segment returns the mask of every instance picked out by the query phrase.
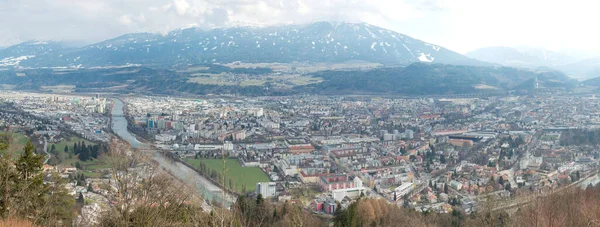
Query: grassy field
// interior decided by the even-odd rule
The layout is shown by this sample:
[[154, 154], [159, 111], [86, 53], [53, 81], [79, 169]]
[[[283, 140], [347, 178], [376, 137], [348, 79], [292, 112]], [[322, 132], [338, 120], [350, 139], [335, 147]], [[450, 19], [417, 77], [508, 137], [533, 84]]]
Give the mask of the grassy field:
[[[98, 169], [109, 168], [101, 159], [102, 158], [91, 160], [92, 161], [81, 162], [76, 156], [72, 154], [74, 150], [74, 143], [84, 142], [86, 146], [91, 145], [95, 145], [95, 143], [89, 141], [81, 138], [76, 137], [73, 137], [63, 140], [59, 143], [54, 144], [58, 155], [62, 161], [57, 166], [64, 167], [74, 167], [76, 162], [80, 162], [82, 166], [85, 170], [93, 170]], [[65, 146], [68, 146], [69, 153], [64, 153]], [[51, 149], [52, 144], [51, 143], [47, 149]]]
[[[229, 188], [229, 180], [227, 179], [232, 179], [233, 184], [235, 188], [235, 191], [241, 192], [244, 184], [246, 185], [246, 191], [256, 191], [256, 183], [261, 182], [266, 182], [270, 181], [268, 177], [260, 168], [256, 167], [242, 167], [239, 163], [237, 159], [227, 159], [226, 162], [226, 183]], [[210, 170], [214, 170], [221, 173], [222, 169], [222, 159], [197, 159], [189, 158], [184, 161], [192, 166], [197, 168], [200, 162], [205, 163]]]
[[[8, 148], [5, 152], [6, 154], [10, 154], [13, 158], [18, 158], [23, 152], [24, 147], [29, 139], [29, 138], [24, 135], [25, 134], [15, 133], [9, 133], [9, 136], [12, 137]], [[3, 136], [8, 134], [5, 132], [0, 132], [0, 136]]]

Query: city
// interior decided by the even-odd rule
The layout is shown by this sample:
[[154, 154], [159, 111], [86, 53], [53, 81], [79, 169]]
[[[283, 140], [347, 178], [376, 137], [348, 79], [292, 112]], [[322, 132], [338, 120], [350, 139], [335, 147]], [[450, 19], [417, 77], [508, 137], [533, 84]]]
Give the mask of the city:
[[[37, 142], [36, 150], [48, 153], [43, 169], [57, 169], [66, 180], [76, 178], [68, 186], [72, 196], [83, 195], [97, 200], [83, 208], [101, 210], [99, 204], [110, 204], [110, 189], [111, 169], [102, 158], [104, 151], [93, 152], [87, 160], [68, 152], [71, 141], [77, 144], [99, 145], [104, 149], [111, 138], [117, 138], [119, 133], [114, 134], [111, 119], [116, 118], [110, 114], [115, 101], [125, 103], [123, 110], [128, 123], [127, 127], [146, 148], [133, 152], [158, 152], [166, 158], [175, 160], [202, 180], [210, 190], [198, 190], [208, 211], [213, 206], [230, 206], [236, 196], [258, 194], [275, 202], [293, 201], [314, 213], [331, 216], [339, 209], [344, 209], [361, 197], [383, 199], [389, 203], [423, 212], [451, 213], [453, 209], [462, 209], [468, 214], [476, 211], [492, 199], [512, 212], [535, 197], [548, 195], [570, 187], [585, 188], [600, 182], [598, 175], [600, 152], [592, 148], [600, 142], [596, 136], [600, 129], [599, 99], [592, 95], [582, 97], [565, 95], [470, 98], [420, 98], [400, 99], [364, 96], [342, 97], [303, 96], [297, 97], [212, 97], [194, 99], [147, 96], [63, 95], [9, 91], [0, 93], [1, 105], [11, 107], [0, 110], [0, 126], [9, 134], [28, 137]], [[171, 174], [183, 183], [195, 187], [188, 176]], [[93, 221], [97, 212], [87, 212], [88, 216], [80, 218]], [[85, 176], [85, 182], [77, 182], [79, 175]], [[167, 167], [160, 165], [164, 170], [180, 172]]]
[[600, 226], [600, 34], [591, 24], [600, 18], [599, 4], [593, 1], [361, 0], [150, 0], [68, 0], [52, 1], [0, 0], [0, 215], [0, 227], [369, 227], [533, 227]]

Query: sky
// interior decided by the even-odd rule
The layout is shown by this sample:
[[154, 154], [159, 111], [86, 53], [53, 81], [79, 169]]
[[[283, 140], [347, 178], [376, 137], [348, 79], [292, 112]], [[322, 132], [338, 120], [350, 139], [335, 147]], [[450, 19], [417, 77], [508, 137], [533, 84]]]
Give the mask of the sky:
[[385, 28], [462, 53], [489, 46], [521, 46], [538, 47], [556, 51], [600, 51], [600, 31], [593, 25], [600, 20], [600, 14], [596, 13], [600, 2], [589, 0], [385, 0], [0, 0], [0, 46], [7, 46], [30, 40], [51, 40], [96, 42], [133, 32], [151, 32], [164, 33], [181, 27], [194, 26], [205, 28], [251, 25], [272, 25], [310, 22], [327, 20], [355, 22], [361, 21]]

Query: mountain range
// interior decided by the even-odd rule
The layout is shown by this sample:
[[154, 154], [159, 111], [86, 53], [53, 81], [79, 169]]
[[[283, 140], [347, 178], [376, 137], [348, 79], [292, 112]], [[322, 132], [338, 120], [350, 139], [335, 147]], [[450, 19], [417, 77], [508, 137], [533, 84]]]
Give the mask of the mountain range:
[[537, 48], [517, 47], [510, 47], [498, 46], [496, 47], [489, 47], [483, 48], [467, 53], [466, 56], [482, 61], [499, 64], [504, 66], [524, 68], [551, 68], [565, 72], [568, 76], [579, 79], [586, 79], [600, 77], [600, 57], [590, 58], [582, 57], [577, 55], [561, 53]]
[[[529, 90], [533, 88], [534, 78], [538, 78], [541, 86], [565, 89], [571, 88], [575, 84], [564, 73], [551, 69], [525, 69], [566, 61], [562, 55], [539, 51], [529, 54], [504, 48], [494, 48], [469, 54], [481, 60], [476, 60], [434, 44], [429, 43], [392, 31], [364, 23], [317, 22], [312, 24], [262, 27], [235, 27], [204, 30], [195, 27], [174, 30], [166, 34], [142, 33], [128, 34], [94, 44], [76, 47], [63, 42], [45, 41], [31, 41], [0, 49], [0, 84], [6, 84], [16, 89], [37, 90], [51, 89], [55, 86], [71, 85], [76, 92], [129, 92], [172, 95], [199, 94], [281, 95], [292, 94], [368, 94], [412, 95], [486, 93], [502, 94], [511, 91]], [[377, 63], [383, 67], [374, 68], [313, 67], [313, 63], [329, 65], [357, 65], [357, 62]], [[287, 71], [272, 63], [292, 63]], [[523, 63], [523, 69], [503, 67], [514, 63]], [[270, 63], [266, 64], [241, 64], [237, 63]], [[511, 62], [502, 59], [519, 59]]]
[[310, 24], [263, 27], [238, 27], [203, 30], [195, 27], [175, 30], [167, 34], [139, 33], [128, 34], [101, 42], [77, 48], [70, 48], [55, 42], [27, 42], [0, 50], [0, 67], [85, 67], [136, 64], [157, 67], [166, 67], [212, 63], [249, 62], [253, 63], [276, 62], [284, 63], [299, 62], [335, 63], [358, 60], [389, 65], [406, 65], [416, 62], [429, 62], [462, 65], [491, 65], [491, 64], [475, 60], [437, 45], [428, 43], [396, 32], [364, 23], [318, 22]]

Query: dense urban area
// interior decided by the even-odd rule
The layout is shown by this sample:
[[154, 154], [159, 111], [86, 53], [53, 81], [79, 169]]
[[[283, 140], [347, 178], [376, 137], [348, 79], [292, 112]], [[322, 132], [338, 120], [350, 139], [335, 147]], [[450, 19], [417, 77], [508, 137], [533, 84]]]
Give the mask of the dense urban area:
[[[598, 168], [600, 136], [600, 100], [594, 96], [573, 96], [566, 94], [456, 98], [452, 97], [397, 98], [366, 96], [343, 96], [335, 97], [313, 96], [255, 97], [215, 96], [194, 99], [152, 96], [114, 96], [107, 94], [49, 94], [12, 91], [0, 91], [0, 135], [9, 141], [1, 156], [15, 159], [25, 156], [32, 150], [41, 159], [45, 185], [55, 185], [57, 177], [64, 181], [65, 196], [76, 200], [76, 216], [69, 219], [78, 226], [106, 223], [101, 214], [120, 209], [119, 204], [130, 197], [123, 179], [134, 185], [150, 182], [157, 176], [166, 176], [179, 184], [178, 194], [193, 194], [186, 202], [199, 204], [205, 214], [225, 209], [230, 210], [249, 198], [258, 205], [264, 200], [275, 206], [293, 204], [322, 222], [340, 224], [339, 216], [354, 209], [363, 214], [387, 206], [424, 213], [465, 217], [483, 212], [500, 212], [507, 215], [516, 215], [528, 206], [543, 198], [571, 190], [584, 190], [599, 183]], [[125, 161], [142, 154], [150, 159], [128, 163], [124, 169], [117, 169], [119, 151]], [[126, 128], [117, 128], [117, 117], [126, 119]], [[278, 216], [275, 207], [272, 216]]]

